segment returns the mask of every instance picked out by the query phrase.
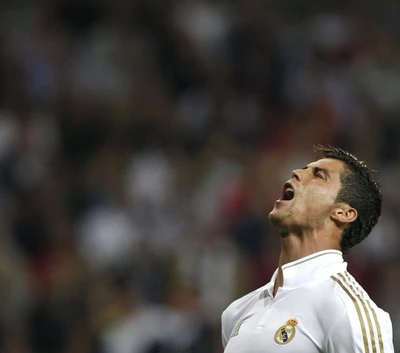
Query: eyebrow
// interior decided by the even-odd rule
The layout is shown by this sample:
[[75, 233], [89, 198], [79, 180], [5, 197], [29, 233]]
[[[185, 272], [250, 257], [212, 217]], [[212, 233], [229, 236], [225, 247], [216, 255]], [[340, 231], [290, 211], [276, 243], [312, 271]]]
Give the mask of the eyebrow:
[[[330, 174], [328, 170], [328, 169], [315, 166], [313, 167], [312, 168], [314, 172], [318, 172], [320, 171], [324, 173], [328, 178], [330, 178]], [[303, 169], [308, 169], [309, 167], [310, 166], [307, 166], [303, 167]]]

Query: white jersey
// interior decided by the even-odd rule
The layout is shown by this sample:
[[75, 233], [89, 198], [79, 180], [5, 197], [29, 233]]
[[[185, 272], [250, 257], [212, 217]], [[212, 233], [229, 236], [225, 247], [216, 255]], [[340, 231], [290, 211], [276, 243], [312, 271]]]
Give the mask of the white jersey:
[[233, 302], [222, 314], [222, 338], [225, 353], [394, 353], [391, 321], [388, 314], [376, 306], [369, 296], [346, 270], [348, 265], [343, 259], [341, 251], [328, 250], [319, 252], [282, 266], [283, 276], [283, 286], [278, 289], [275, 297], [273, 297], [273, 289], [278, 270], [276, 270], [270, 282], [266, 285]]

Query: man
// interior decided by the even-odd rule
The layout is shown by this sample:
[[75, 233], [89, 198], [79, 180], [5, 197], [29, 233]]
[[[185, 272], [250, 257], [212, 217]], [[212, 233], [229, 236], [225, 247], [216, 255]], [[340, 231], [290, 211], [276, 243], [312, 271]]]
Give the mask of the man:
[[268, 284], [233, 302], [222, 314], [222, 336], [225, 353], [394, 353], [391, 322], [388, 314], [376, 306], [368, 295], [346, 270], [347, 266], [341, 255], [368, 236], [380, 217], [382, 196], [378, 184], [374, 182], [366, 165], [347, 152], [338, 148], [318, 146], [314, 148], [318, 155], [317, 160], [300, 170], [294, 170], [291, 179], [284, 185], [281, 197], [277, 200], [269, 217], [273, 226], [281, 235], [281, 251], [278, 268]]

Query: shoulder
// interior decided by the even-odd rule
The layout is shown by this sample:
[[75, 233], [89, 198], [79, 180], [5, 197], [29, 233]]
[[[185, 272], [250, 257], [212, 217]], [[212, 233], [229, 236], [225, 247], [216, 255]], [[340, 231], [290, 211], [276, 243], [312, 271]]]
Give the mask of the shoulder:
[[342, 304], [349, 312], [355, 314], [356, 318], [367, 316], [370, 314], [382, 319], [389, 318], [389, 314], [378, 307], [368, 294], [352, 275], [346, 271], [343, 271], [331, 276], [329, 280], [325, 281], [325, 285], [338, 297], [341, 299]]
[[223, 311], [222, 316], [222, 320], [226, 322], [234, 320], [243, 316], [247, 311], [254, 303], [256, 301], [260, 299], [260, 295], [262, 295], [263, 291], [263, 287], [255, 290], [245, 295], [234, 301]]
[[[324, 281], [324, 284], [332, 294], [331, 298], [335, 308], [335, 315], [331, 317], [332, 319], [328, 335], [328, 341], [334, 337], [336, 342], [340, 336], [343, 346], [347, 344], [346, 349], [350, 349], [362, 352], [367, 352], [371, 348], [376, 352], [393, 352], [392, 337], [392, 326], [389, 314], [377, 306], [371, 299], [368, 294], [356, 280], [352, 275], [344, 271], [331, 276], [329, 280]], [[333, 343], [326, 342], [328, 345]]]
[[263, 293], [264, 286], [253, 291], [241, 297], [230, 304], [223, 312], [221, 317], [222, 331], [223, 341], [224, 339], [227, 341], [237, 324], [246, 314], [249, 310], [261, 297]]

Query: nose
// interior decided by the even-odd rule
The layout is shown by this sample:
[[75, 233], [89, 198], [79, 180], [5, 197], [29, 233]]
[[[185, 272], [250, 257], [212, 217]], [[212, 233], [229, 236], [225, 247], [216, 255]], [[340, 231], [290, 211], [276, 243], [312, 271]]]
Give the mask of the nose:
[[292, 178], [297, 179], [295, 180], [299, 181], [301, 180], [300, 171], [300, 170], [296, 169], [297, 170], [293, 170], [292, 173]]

